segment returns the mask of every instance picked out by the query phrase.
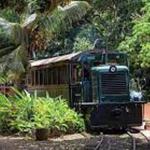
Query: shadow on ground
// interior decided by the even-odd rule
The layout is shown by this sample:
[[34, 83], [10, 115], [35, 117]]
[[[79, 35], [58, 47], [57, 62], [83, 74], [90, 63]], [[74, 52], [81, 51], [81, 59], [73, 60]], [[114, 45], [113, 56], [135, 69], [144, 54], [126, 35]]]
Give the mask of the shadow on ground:
[[[24, 137], [18, 137], [0, 136], [0, 150], [93, 150], [101, 139], [101, 136], [97, 135], [93, 135], [95, 136], [88, 134], [85, 135], [81, 134], [76, 134], [72, 135], [69, 135], [58, 138], [52, 139], [47, 140], [49, 141], [36, 141], [32, 139], [28, 139]], [[107, 149], [114, 150], [124, 150], [131, 149], [131, 139], [125, 134], [118, 134], [116, 135], [112, 134], [108, 134], [104, 136], [104, 139], [99, 149], [102, 150], [109, 150]], [[140, 139], [137, 139], [138, 143], [137, 146], [137, 150], [149, 150], [150, 148], [150, 143], [149, 145]]]

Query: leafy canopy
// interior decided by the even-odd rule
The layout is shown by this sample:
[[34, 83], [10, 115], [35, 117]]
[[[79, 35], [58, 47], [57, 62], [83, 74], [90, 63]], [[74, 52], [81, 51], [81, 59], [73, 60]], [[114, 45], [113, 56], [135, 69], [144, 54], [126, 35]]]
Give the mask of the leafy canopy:
[[[120, 49], [126, 50], [130, 54], [131, 58], [132, 61], [135, 66], [139, 66], [149, 68], [150, 66], [150, 31], [150, 1], [145, 1], [145, 5], [144, 6], [141, 10], [141, 15], [136, 17], [135, 21], [134, 19], [133, 21], [134, 25], [133, 26], [131, 35], [126, 37], [126, 38], [119, 46]], [[138, 59], [135, 59], [136, 58]]]

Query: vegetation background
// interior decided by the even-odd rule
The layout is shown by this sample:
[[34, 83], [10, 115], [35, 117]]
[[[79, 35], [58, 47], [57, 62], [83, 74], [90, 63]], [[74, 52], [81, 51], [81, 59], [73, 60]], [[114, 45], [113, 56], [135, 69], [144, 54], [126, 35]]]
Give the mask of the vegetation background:
[[0, 58], [0, 72], [1, 76], [6, 76], [12, 80], [18, 81], [25, 74], [27, 65], [28, 59], [38, 59], [70, 53], [74, 51], [85, 50], [92, 48], [94, 42], [97, 38], [101, 39], [101, 47], [111, 50], [122, 50], [127, 52], [130, 58], [131, 72], [138, 68], [142, 68], [142, 72], [148, 78], [150, 71], [150, 19], [150, 0], [90, 0], [84, 1], [58, 0], [1, 0], [0, 3]]

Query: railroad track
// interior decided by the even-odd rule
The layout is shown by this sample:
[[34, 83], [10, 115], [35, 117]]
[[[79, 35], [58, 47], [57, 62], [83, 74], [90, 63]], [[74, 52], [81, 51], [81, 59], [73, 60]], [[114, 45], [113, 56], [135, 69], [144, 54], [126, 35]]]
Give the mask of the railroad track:
[[[140, 150], [138, 149], [145, 150], [149, 150], [150, 148], [150, 140], [141, 132], [135, 129], [131, 130], [133, 129], [130, 130], [132, 131], [128, 130], [127, 133], [131, 139], [132, 144], [131, 145], [131, 150]], [[141, 149], [140, 146], [141, 142], [138, 141], [144, 141], [144, 145]], [[131, 133], [133, 132], [139, 132], [137, 133]]]
[[85, 146], [85, 150], [99, 150], [104, 140], [104, 136], [103, 132], [101, 132], [97, 141], [93, 141], [90, 143], [89, 143]]
[[129, 131], [127, 131], [127, 133], [131, 139], [131, 143], [132, 141], [131, 146], [131, 150], [136, 150], [136, 140], [132, 133]]
[[111, 150], [111, 141], [107, 136], [107, 135], [102, 132], [101, 132], [97, 141], [93, 141], [93, 143], [90, 143], [86, 145], [85, 150], [101, 150], [106, 149], [107, 150]]
[[95, 146], [94, 150], [99, 150], [104, 140], [104, 135], [101, 131], [100, 135], [100, 139], [101, 140], [97, 141], [97, 145]]
[[[136, 132], [136, 133], [131, 130], [129, 130], [125, 133], [121, 135], [124, 136], [126, 136], [127, 137], [125, 138], [129, 140], [120, 140], [119, 141], [120, 135], [114, 134], [112, 137], [112, 134], [109, 138], [109, 134], [103, 134], [105, 133], [101, 132], [97, 140], [94, 141], [94, 140], [90, 143], [89, 143], [85, 146], [85, 150], [112, 150], [110, 149], [117, 150], [126, 150], [124, 149], [133, 150], [150, 150], [150, 142], [148, 138], [141, 132]], [[142, 145], [141, 141], [144, 140], [144, 144], [145, 145]], [[147, 141], [147, 144], [145, 144], [146, 143]], [[141, 139], [143, 140], [140, 140]]]

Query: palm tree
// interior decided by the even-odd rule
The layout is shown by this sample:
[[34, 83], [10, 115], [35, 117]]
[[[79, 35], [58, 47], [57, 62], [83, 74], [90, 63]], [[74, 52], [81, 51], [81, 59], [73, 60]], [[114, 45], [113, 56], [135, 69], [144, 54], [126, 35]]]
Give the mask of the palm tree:
[[74, 22], [78, 21], [90, 10], [90, 6], [87, 2], [83, 1], [71, 1], [67, 0], [63, 1], [66, 5], [62, 7], [58, 5], [62, 3], [62, 0], [51, 0], [49, 4], [49, 8], [44, 11], [46, 12], [41, 13], [35, 10], [33, 14], [26, 14], [26, 18], [23, 22], [22, 24], [16, 23], [11, 23], [1, 18], [0, 19], [0, 40], [2, 41], [0, 44], [0, 74], [5, 74], [13, 80], [15, 81], [20, 79], [21, 75], [26, 72], [26, 68], [28, 64], [28, 58], [27, 60], [28, 51], [37, 52], [35, 51], [47, 49], [46, 48], [47, 44], [48, 43], [46, 42], [51, 40], [62, 32], [69, 30]]

